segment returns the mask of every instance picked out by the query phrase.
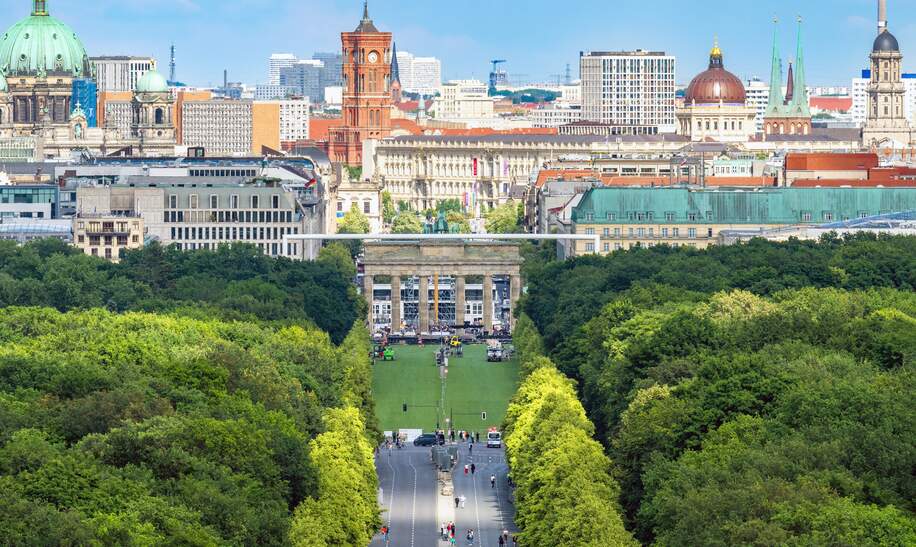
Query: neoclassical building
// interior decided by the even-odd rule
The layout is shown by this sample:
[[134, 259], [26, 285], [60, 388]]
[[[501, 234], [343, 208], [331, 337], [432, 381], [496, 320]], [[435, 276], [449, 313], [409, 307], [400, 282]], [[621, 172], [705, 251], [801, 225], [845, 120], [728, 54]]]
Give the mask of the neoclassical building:
[[73, 106], [71, 102], [73, 79], [92, 78], [92, 67], [83, 44], [70, 27], [50, 15], [46, 0], [32, 0], [32, 14], [10, 27], [0, 38], [0, 73], [6, 80], [5, 85], [11, 107], [12, 120], [4, 119], [5, 124], [11, 123], [16, 135], [30, 135], [41, 128], [67, 128]]
[[679, 133], [688, 137], [693, 141], [714, 140], [718, 142], [747, 142], [756, 132], [755, 120], [756, 110], [748, 106], [744, 86], [739, 78], [725, 69], [722, 51], [716, 43], [711, 51], [708, 69], [694, 77], [689, 86], [685, 95], [684, 106], [677, 111]]
[[886, 14], [886, 0], [879, 0], [878, 35], [874, 42], [870, 56], [871, 78], [868, 87], [868, 107], [866, 123], [863, 130], [863, 145], [867, 147], [890, 146], [894, 148], [906, 148], [913, 142], [913, 132], [905, 114], [905, 104], [906, 88], [901, 75], [902, 54], [896, 37], [888, 30]]
[[114, 153], [126, 155], [164, 156], [175, 154], [175, 132], [172, 120], [173, 101], [166, 81], [158, 72], [150, 71], [138, 83], [131, 102], [132, 125], [130, 135], [122, 135], [116, 130], [89, 126], [85, 111], [90, 105], [73, 104], [73, 80], [94, 78], [93, 68], [82, 42], [70, 27], [50, 15], [47, 0], [31, 0], [31, 14], [16, 23], [0, 36], [0, 155], [14, 149], [29, 149], [32, 159], [39, 161], [85, 153], [102, 156]]

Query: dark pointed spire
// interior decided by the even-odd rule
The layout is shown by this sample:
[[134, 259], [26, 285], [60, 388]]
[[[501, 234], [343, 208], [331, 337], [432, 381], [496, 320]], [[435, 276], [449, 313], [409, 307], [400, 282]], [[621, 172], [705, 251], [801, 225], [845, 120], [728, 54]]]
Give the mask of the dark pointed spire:
[[795, 83], [794, 80], [793, 67], [792, 62], [789, 61], [787, 90], [785, 96], [784, 105], [788, 105], [792, 102], [794, 95], [794, 87]]
[[379, 32], [372, 21], [369, 16], [368, 7], [368, 0], [364, 0], [364, 8], [363, 17], [359, 25], [354, 32], [363, 33], [375, 33]]
[[399, 65], [397, 55], [396, 43], [394, 43], [392, 47], [391, 74], [390, 78], [392, 83], [396, 82], [400, 84]]

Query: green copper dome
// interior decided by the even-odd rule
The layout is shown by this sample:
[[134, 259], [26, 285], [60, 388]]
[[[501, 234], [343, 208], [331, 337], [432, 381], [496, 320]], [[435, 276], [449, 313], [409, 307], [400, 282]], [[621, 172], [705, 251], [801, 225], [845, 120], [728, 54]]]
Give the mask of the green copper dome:
[[72, 29], [62, 22], [50, 16], [47, 7], [47, 0], [33, 0], [32, 15], [16, 23], [0, 37], [0, 73], [6, 76], [36, 76], [43, 77], [49, 75], [73, 77], [91, 77], [92, 71], [88, 56], [83, 45]]
[[139, 93], [154, 93], [169, 92], [169, 87], [167, 81], [157, 70], [151, 69], [144, 74], [138, 81], [136, 85], [135, 91]]

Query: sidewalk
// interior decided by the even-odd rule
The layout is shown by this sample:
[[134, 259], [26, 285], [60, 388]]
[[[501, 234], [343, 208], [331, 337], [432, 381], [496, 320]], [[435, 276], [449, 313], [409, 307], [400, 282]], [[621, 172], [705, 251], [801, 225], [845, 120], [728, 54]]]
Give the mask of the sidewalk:
[[[455, 522], [456, 516], [454, 502], [454, 488], [451, 477], [451, 472], [439, 472], [437, 484], [437, 528], [443, 523]], [[448, 545], [448, 540], [443, 540], [440, 536], [439, 545]]]

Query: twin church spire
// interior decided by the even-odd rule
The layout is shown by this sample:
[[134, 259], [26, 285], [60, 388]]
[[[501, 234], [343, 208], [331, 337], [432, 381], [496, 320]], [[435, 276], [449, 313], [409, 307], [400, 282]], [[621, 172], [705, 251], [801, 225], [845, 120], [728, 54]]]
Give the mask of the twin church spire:
[[789, 65], [787, 91], [783, 93], [783, 81], [782, 60], [779, 49], [778, 40], [778, 19], [774, 19], [775, 26], [774, 30], [769, 99], [766, 117], [771, 118], [810, 118], [810, 111], [806, 83], [804, 52], [802, 42], [802, 20], [799, 16], [798, 23], [795, 63]]

